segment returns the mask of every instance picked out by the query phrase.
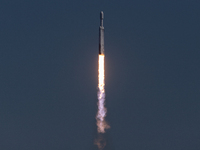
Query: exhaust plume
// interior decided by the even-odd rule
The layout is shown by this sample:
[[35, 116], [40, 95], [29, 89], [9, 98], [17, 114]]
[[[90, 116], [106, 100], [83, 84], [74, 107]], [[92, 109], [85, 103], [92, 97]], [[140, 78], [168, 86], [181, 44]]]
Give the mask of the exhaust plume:
[[109, 129], [110, 127], [106, 121], [105, 120], [107, 110], [105, 106], [105, 87], [104, 89], [105, 83], [105, 79], [104, 62], [104, 55], [99, 55], [98, 70], [98, 95], [97, 93], [98, 99], [98, 104], [97, 102], [98, 107], [98, 111], [96, 116], [97, 124], [97, 130], [99, 134], [98, 135], [97, 139], [96, 139], [94, 144], [98, 146], [99, 150], [103, 150], [104, 146], [105, 148], [106, 143], [105, 139], [104, 139], [102, 134], [105, 133], [105, 129]]
[[98, 110], [96, 118], [97, 122], [97, 127], [98, 133], [105, 133], [105, 129], [111, 128], [110, 127], [105, 120], [107, 109], [105, 107], [105, 90], [104, 86], [105, 86], [104, 80], [105, 82], [104, 67], [104, 55], [99, 55], [99, 61], [98, 78], [98, 101], [97, 106], [98, 104]]

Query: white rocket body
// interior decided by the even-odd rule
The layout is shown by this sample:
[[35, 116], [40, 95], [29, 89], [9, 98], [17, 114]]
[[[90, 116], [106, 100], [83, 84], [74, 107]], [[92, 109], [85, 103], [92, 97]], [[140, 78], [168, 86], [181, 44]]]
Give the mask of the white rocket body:
[[99, 54], [104, 55], [104, 32], [103, 21], [104, 15], [102, 10], [100, 13], [100, 20], [99, 35]]

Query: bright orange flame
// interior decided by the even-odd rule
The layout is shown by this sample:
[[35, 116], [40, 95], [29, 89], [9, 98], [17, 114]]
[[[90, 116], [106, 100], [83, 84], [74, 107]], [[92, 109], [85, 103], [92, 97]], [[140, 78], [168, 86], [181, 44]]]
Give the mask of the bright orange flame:
[[105, 119], [107, 110], [104, 105], [105, 105], [105, 90], [104, 85], [105, 87], [105, 83], [104, 80], [105, 82], [104, 66], [104, 55], [99, 55], [99, 61], [98, 78], [98, 112], [96, 117], [97, 121], [98, 132], [101, 133], [105, 133], [105, 129], [106, 129], [110, 128], [108, 124], [106, 123]]
[[104, 86], [105, 85], [104, 80], [105, 77], [104, 72], [104, 55], [99, 55], [99, 68], [98, 73], [99, 71], [98, 79], [99, 83], [98, 81], [98, 86], [99, 90], [103, 93], [105, 93]]

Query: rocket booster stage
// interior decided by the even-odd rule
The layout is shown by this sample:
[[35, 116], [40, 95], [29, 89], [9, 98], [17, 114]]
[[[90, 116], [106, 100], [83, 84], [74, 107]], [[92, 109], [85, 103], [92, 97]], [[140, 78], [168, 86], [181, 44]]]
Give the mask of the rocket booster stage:
[[99, 35], [99, 54], [104, 55], [104, 32], [103, 21], [104, 15], [102, 10], [100, 13], [100, 20]]

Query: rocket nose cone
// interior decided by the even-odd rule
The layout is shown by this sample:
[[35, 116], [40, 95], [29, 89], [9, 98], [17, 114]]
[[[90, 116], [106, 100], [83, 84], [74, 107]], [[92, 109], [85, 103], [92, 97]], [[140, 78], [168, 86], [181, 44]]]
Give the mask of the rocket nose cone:
[[104, 17], [103, 11], [101, 11], [100, 14], [100, 19], [103, 19]]

